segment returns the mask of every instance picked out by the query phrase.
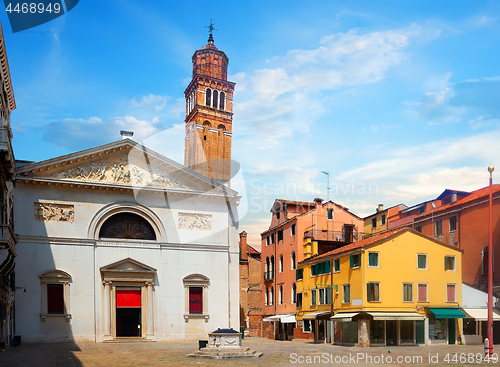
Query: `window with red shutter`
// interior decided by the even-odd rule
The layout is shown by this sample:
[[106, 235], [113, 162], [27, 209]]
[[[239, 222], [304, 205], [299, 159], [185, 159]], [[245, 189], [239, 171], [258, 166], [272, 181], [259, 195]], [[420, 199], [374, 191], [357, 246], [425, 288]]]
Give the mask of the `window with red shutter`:
[[418, 301], [421, 302], [427, 302], [427, 284], [418, 284]]
[[192, 314], [202, 314], [203, 312], [203, 291], [202, 287], [189, 287], [189, 313]]

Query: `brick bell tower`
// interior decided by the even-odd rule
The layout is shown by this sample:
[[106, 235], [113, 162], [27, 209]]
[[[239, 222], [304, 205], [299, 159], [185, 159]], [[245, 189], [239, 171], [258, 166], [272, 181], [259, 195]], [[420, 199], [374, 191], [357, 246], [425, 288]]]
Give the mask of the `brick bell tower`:
[[184, 165], [189, 167], [206, 176], [227, 184], [231, 177], [231, 148], [234, 83], [227, 80], [228, 57], [214, 45], [213, 34], [214, 26], [210, 22], [208, 44], [195, 52], [192, 58], [193, 66], [193, 73], [191, 82], [184, 92], [186, 100], [185, 150]]

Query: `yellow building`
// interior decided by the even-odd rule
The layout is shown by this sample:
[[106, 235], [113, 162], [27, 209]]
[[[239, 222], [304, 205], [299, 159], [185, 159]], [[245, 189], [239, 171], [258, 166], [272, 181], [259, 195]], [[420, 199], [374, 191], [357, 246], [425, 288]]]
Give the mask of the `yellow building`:
[[305, 331], [310, 326], [316, 339], [360, 346], [382, 345], [455, 344], [461, 334], [457, 320], [465, 315], [459, 310], [461, 297], [461, 250], [438, 241], [407, 228], [372, 235], [366, 239], [344, 246], [321, 255], [308, 258], [298, 265], [298, 290], [301, 303], [297, 317]]

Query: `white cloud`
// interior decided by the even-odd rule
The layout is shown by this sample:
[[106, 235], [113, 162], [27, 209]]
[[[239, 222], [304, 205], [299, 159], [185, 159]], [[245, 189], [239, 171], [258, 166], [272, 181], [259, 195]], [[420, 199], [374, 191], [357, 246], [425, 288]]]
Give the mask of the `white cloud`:
[[169, 99], [169, 97], [165, 96], [149, 94], [148, 96], [143, 96], [141, 101], [137, 101], [135, 97], [129, 101], [131, 105], [136, 108], [143, 108], [147, 110], [152, 111], [158, 112], [163, 110], [166, 106]]
[[468, 120], [468, 126], [473, 129], [475, 130], [479, 128], [489, 127], [494, 126], [500, 126], [500, 119], [496, 118], [492, 118], [488, 115], [489, 116], [478, 116], [473, 119]]

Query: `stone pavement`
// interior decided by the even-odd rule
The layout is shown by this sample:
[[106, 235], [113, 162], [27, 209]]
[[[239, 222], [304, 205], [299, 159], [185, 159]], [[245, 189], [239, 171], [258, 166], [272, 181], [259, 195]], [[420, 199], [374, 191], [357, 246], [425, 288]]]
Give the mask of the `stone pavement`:
[[[482, 345], [471, 346], [383, 347], [362, 348], [335, 346], [328, 344], [313, 344], [308, 342], [288, 341], [277, 341], [251, 337], [243, 340], [243, 346], [265, 353], [260, 359], [214, 360], [187, 358], [186, 355], [197, 350], [198, 345], [197, 341], [183, 342], [145, 342], [123, 343], [85, 343], [23, 344], [15, 348], [10, 348], [4, 353], [0, 353], [0, 367], [35, 367], [128, 366], [201, 366], [205, 367], [216, 366], [253, 366], [257, 367], [278, 366], [358, 366], [363, 367], [381, 365], [404, 366], [434, 366], [438, 365], [449, 366], [500, 366], [500, 363], [479, 362], [474, 358], [478, 354], [482, 354]], [[466, 363], [460, 363], [460, 354], [467, 359]], [[457, 352], [458, 363], [451, 361]], [[443, 361], [448, 354], [450, 363]], [[500, 352], [500, 347], [494, 351]]]

